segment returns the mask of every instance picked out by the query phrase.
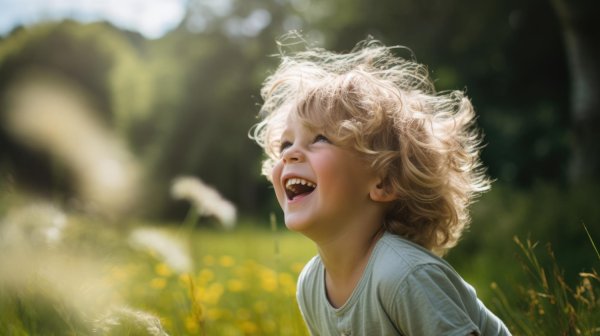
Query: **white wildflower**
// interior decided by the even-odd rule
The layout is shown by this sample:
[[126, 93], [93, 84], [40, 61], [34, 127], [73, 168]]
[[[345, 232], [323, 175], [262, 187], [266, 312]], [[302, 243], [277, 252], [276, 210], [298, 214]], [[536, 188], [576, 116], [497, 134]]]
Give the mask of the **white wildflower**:
[[110, 310], [112, 311], [96, 321], [93, 331], [93, 335], [126, 335], [169, 336], [163, 329], [159, 319], [155, 316], [143, 311], [136, 310], [126, 307], [121, 307]]
[[22, 144], [45, 152], [51, 155], [53, 159], [67, 167], [72, 173], [79, 194], [83, 200], [108, 213], [125, 210], [134, 201], [137, 182], [139, 178], [139, 167], [131, 154], [112, 131], [97, 118], [99, 112], [93, 107], [80, 87], [59, 76], [40, 71], [33, 71], [25, 74], [7, 90], [7, 108], [0, 123], [13, 138]]
[[24, 247], [28, 246], [32, 247], [53, 246], [57, 244], [61, 241], [64, 229], [67, 225], [67, 217], [62, 211], [50, 203], [44, 202], [38, 202], [25, 206], [11, 209], [7, 214], [0, 222], [0, 246]]
[[199, 179], [195, 177], [189, 177], [179, 177], [174, 180], [171, 187], [171, 194], [174, 199], [181, 199], [189, 201], [196, 209], [200, 215], [214, 216], [228, 229], [233, 228], [236, 220], [236, 208], [232, 203], [222, 197], [216, 190], [205, 184]]
[[180, 273], [189, 272], [193, 266], [187, 250], [179, 239], [164, 232], [157, 229], [145, 228], [137, 228], [130, 233], [129, 242], [133, 248], [149, 250], [153, 252], [174, 270]]

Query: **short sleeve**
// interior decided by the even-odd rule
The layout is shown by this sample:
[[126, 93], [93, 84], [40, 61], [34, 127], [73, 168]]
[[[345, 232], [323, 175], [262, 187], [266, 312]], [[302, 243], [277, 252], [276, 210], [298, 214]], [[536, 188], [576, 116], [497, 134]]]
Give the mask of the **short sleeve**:
[[311, 336], [320, 335], [316, 329], [316, 321], [313, 315], [314, 311], [314, 302], [317, 289], [314, 285], [314, 280], [316, 271], [317, 265], [316, 258], [312, 258], [304, 267], [298, 278], [296, 295], [297, 301], [301, 314], [308, 329]]
[[400, 329], [404, 335], [458, 335], [463, 336], [473, 334], [480, 335], [480, 330], [470, 317], [469, 309], [473, 309], [469, 301], [476, 300], [475, 293], [471, 293], [472, 289], [468, 287], [460, 277], [454, 275], [452, 271], [443, 269], [443, 266], [432, 264], [418, 266], [403, 279], [394, 292], [393, 302], [389, 308]]

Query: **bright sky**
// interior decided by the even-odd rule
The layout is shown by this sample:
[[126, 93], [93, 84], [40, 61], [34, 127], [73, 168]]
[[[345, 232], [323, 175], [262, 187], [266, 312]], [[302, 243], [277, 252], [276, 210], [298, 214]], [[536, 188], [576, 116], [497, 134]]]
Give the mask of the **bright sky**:
[[84, 22], [106, 20], [111, 22], [118, 27], [139, 32], [148, 38], [159, 38], [179, 24], [185, 15], [185, 8], [187, 0], [0, 0], [0, 35], [7, 35], [15, 26], [26, 25], [47, 21], [55, 21], [69, 18]]

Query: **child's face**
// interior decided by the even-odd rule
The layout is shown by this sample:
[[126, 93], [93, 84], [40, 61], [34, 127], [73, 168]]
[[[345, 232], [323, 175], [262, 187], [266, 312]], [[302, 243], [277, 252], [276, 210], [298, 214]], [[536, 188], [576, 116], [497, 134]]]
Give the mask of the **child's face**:
[[324, 234], [333, 234], [351, 220], [361, 217], [360, 213], [368, 203], [372, 203], [369, 194], [370, 189], [377, 183], [371, 167], [353, 151], [340, 147], [321, 134], [307, 128], [293, 118], [288, 118], [287, 126], [282, 135], [281, 142], [281, 157], [272, 170], [272, 181], [278, 201], [284, 213], [286, 226], [292, 230], [301, 232], [313, 239], [325, 238]]

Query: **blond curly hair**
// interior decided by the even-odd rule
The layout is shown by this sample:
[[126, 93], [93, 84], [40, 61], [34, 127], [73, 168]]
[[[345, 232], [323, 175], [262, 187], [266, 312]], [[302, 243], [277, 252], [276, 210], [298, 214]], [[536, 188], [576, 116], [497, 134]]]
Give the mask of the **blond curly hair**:
[[383, 188], [396, 197], [387, 209], [383, 225], [387, 231], [402, 236], [440, 255], [455, 245], [470, 221], [468, 206], [478, 194], [490, 188], [490, 181], [486, 176], [479, 157], [481, 136], [474, 124], [475, 115], [469, 99], [460, 91], [437, 93], [424, 65], [394, 55], [394, 51], [401, 47], [387, 47], [375, 40], [369, 39], [361, 42], [349, 53], [339, 54], [313, 47], [290, 55], [281, 54], [282, 61], [277, 70], [265, 80], [261, 93], [264, 100], [260, 114], [263, 119], [251, 129], [251, 135], [265, 151], [267, 157], [263, 163], [263, 174], [270, 178], [272, 167], [279, 158], [280, 138], [288, 117], [292, 113], [306, 126], [324, 133], [337, 144], [354, 149], [383, 177]]

